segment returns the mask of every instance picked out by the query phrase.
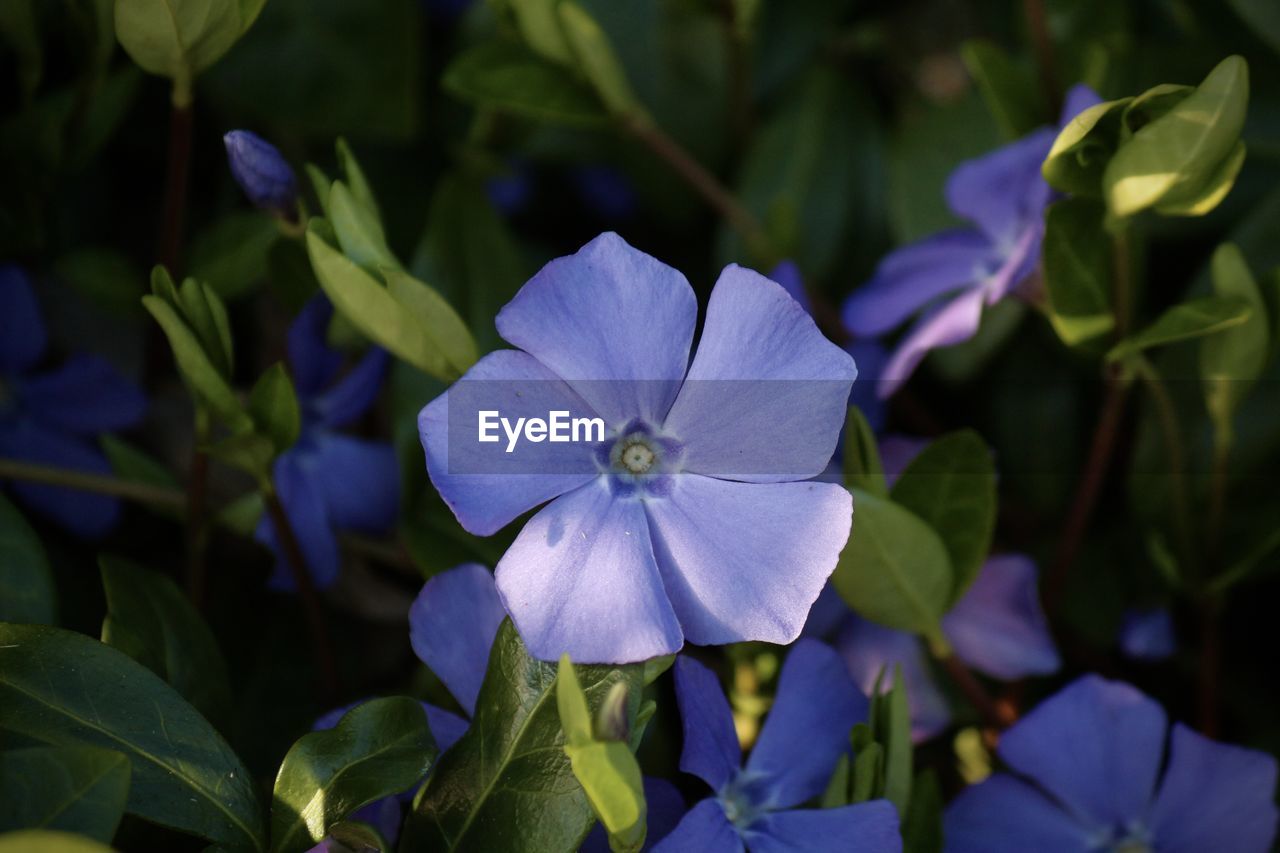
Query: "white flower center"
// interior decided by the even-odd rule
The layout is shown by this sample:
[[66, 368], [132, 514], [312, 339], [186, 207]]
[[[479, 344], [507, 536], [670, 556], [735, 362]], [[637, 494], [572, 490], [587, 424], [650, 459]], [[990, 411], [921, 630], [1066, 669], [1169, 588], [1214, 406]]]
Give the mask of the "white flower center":
[[654, 451], [645, 443], [641, 441], [635, 441], [624, 446], [620, 455], [619, 461], [626, 470], [633, 474], [644, 474], [652, 468], [656, 458]]

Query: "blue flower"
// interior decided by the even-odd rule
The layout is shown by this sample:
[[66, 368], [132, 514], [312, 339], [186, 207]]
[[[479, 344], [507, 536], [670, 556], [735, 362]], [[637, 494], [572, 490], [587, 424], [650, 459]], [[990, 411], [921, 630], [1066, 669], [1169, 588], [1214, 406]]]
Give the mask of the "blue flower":
[[691, 658], [681, 656], [675, 666], [677, 697], [683, 721], [684, 741], [680, 769], [706, 781], [714, 795], [694, 805], [673, 832], [654, 847], [656, 853], [752, 851], [759, 853], [788, 850], [837, 850], [882, 853], [902, 850], [895, 807], [884, 799], [831, 809], [806, 809], [800, 807], [822, 794], [840, 756], [848, 751], [850, 729], [867, 718], [870, 703], [850, 682], [837, 655], [821, 643], [805, 639], [795, 645], [782, 668], [776, 699], [752, 752], [744, 765], [731, 711], [714, 674]]
[[[387, 367], [387, 355], [374, 347], [340, 380], [343, 355], [327, 346], [324, 336], [334, 309], [322, 295], [308, 302], [290, 328], [288, 338], [289, 360], [302, 412], [302, 428], [296, 445], [276, 460], [273, 474], [278, 494], [301, 545], [309, 569], [318, 588], [330, 586], [338, 575], [340, 560], [335, 530], [351, 530], [372, 533], [383, 532], [394, 523], [398, 510], [398, 470], [393, 449], [388, 443], [360, 440], [337, 432], [358, 418], [374, 403]], [[270, 583], [276, 589], [293, 590], [294, 581], [277, 548], [274, 528], [265, 516], [259, 523], [254, 537], [278, 555]]]
[[[498, 331], [519, 349], [487, 354], [452, 388], [421, 411], [419, 427], [431, 480], [465, 530], [489, 536], [522, 514], [548, 501], [527, 523], [496, 567], [497, 589], [532, 654], [547, 661], [565, 652], [581, 663], [625, 663], [676, 652], [685, 641], [710, 645], [749, 640], [785, 643], [794, 640], [848, 537], [852, 497], [838, 485], [798, 481], [821, 474], [835, 449], [855, 368], [851, 358], [822, 336], [807, 313], [774, 282], [738, 266], [726, 267], [709, 299], [701, 343], [689, 364], [698, 303], [685, 277], [610, 233], [543, 268], [496, 317]], [[476, 442], [477, 412], [495, 408], [508, 418], [567, 410], [596, 416], [607, 427], [604, 443], [527, 443], [518, 455], [505, 455], [501, 445]]]
[[1122, 653], [1130, 659], [1151, 662], [1165, 660], [1176, 652], [1176, 642], [1172, 614], [1164, 606], [1144, 609], [1130, 609], [1125, 612], [1119, 634], [1119, 643]]
[[950, 853], [990, 853], [1128, 851], [1266, 853], [1275, 838], [1278, 812], [1274, 801], [1277, 772], [1276, 759], [1265, 753], [1217, 743], [1180, 724], [1173, 724], [1171, 738], [1165, 712], [1156, 702], [1129, 685], [1088, 674], [1046, 700], [1002, 736], [997, 752], [1012, 773], [999, 773], [960, 793], [945, 815], [946, 850]]
[[[93, 439], [102, 433], [134, 426], [143, 418], [147, 402], [140, 390], [100, 357], [75, 353], [58, 368], [42, 371], [36, 369], [47, 350], [47, 335], [33, 290], [23, 270], [11, 264], [0, 266], [0, 455], [36, 464], [110, 475], [113, 470]], [[15, 480], [11, 489], [26, 505], [82, 538], [96, 539], [106, 535], [117, 523], [121, 509], [118, 500], [108, 496]]]
[[287, 216], [293, 215], [297, 197], [297, 185], [294, 171], [275, 147], [254, 133], [244, 130], [233, 130], [223, 136], [232, 175], [255, 207]]
[[[1028, 279], [1038, 264], [1044, 228], [1044, 211], [1053, 197], [1039, 170], [1059, 131], [1046, 127], [982, 157], [962, 163], [949, 177], [945, 199], [953, 212], [972, 226], [945, 231], [894, 251], [882, 260], [872, 279], [851, 296], [844, 305], [844, 324], [857, 336], [878, 336], [888, 333], [916, 314], [920, 317], [900, 341], [881, 374], [878, 390], [882, 397], [891, 396], [907, 379], [930, 349], [958, 344], [972, 337], [978, 329], [983, 308], [1006, 297]], [[1062, 124], [1101, 99], [1086, 87], [1077, 85], [1069, 92], [1062, 113]]]

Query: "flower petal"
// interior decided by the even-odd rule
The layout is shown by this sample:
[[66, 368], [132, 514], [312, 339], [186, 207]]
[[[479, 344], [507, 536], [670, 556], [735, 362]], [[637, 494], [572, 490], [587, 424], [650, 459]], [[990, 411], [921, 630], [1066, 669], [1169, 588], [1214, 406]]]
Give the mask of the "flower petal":
[[21, 403], [28, 415], [42, 424], [59, 430], [88, 435], [130, 427], [139, 422], [145, 414], [147, 401], [139, 388], [120, 374], [110, 363], [94, 355], [78, 354], [71, 356], [60, 368], [22, 379], [19, 392]]
[[[23, 481], [13, 481], [11, 485], [14, 492], [27, 506], [54, 521], [78, 537], [93, 540], [102, 538], [117, 524], [121, 511], [121, 504], [117, 499], [103, 495]], [[113, 471], [104, 455], [82, 439], [45, 429], [26, 418], [0, 427], [0, 456], [6, 456], [37, 464], [68, 468], [100, 475], [110, 475]]]
[[859, 288], [846, 301], [843, 308], [843, 320], [846, 327], [858, 337], [877, 337], [894, 329], [937, 298], [976, 282], [997, 252], [986, 237], [974, 230], [952, 230], [943, 232], [897, 249], [882, 260], [871, 280]]
[[1157, 849], [1171, 853], [1197, 853], [1209, 850], [1237, 851], [1241, 853], [1264, 853], [1271, 848], [1276, 835], [1278, 814], [1274, 800], [1277, 778], [1277, 760], [1267, 753], [1214, 742], [1180, 724], [1174, 724], [1168, 766], [1148, 822]]
[[26, 273], [15, 264], [0, 264], [0, 374], [15, 374], [24, 372], [36, 364], [44, 353], [47, 345], [47, 336], [39, 306]]
[[329, 384], [339, 371], [343, 360], [343, 354], [327, 344], [327, 332], [335, 309], [323, 294], [317, 294], [306, 303], [290, 325], [287, 334], [287, 350], [290, 369], [299, 395], [305, 397], [315, 396]]
[[838, 654], [818, 640], [802, 639], [792, 649], [782, 669], [776, 698], [746, 765], [747, 770], [769, 780], [772, 808], [791, 808], [823, 793], [840, 756], [848, 750], [850, 731], [855, 723], [867, 721], [869, 701], [852, 683]]
[[[338, 546], [320, 495], [320, 490], [299, 460], [300, 452], [285, 453], [275, 463], [274, 476], [279, 498], [307, 563], [307, 569], [316, 587], [324, 590], [336, 580], [340, 566]], [[294, 575], [278, 542], [277, 533], [269, 515], [264, 513], [255, 532], [255, 539], [271, 550], [277, 558], [267, 585], [281, 591], [296, 591]]]
[[686, 370], [697, 311], [694, 293], [682, 273], [633, 248], [615, 233], [603, 233], [573, 255], [553, 260], [534, 276], [496, 316], [496, 327], [503, 338], [531, 355], [572, 386], [615, 429], [639, 416], [654, 425], [665, 417]]
[[1172, 616], [1167, 607], [1158, 607], [1147, 609], [1129, 609], [1124, 615], [1119, 637], [1119, 644], [1124, 655], [1130, 659], [1151, 662], [1163, 660], [1173, 655], [1176, 650], [1176, 640]]
[[913, 740], [919, 742], [938, 734], [950, 724], [951, 714], [947, 700], [935, 684], [919, 638], [909, 633], [884, 627], [851, 614], [841, 630], [835, 644], [854, 683], [868, 695], [875, 689], [878, 679], [882, 694], [892, 687], [894, 666], [901, 667], [907, 697]]
[[[464, 528], [475, 535], [489, 536], [523, 513], [600, 476], [592, 452], [580, 444], [522, 443], [517, 452], [504, 457], [505, 440], [494, 444], [479, 444], [475, 427], [480, 410], [494, 409], [511, 419], [528, 415], [545, 417], [552, 410], [587, 411], [585, 403], [569, 387], [533, 357], [523, 352], [504, 350], [488, 354], [473, 366], [460, 381], [421, 410], [418, 425], [431, 481]], [[450, 412], [450, 399], [456, 403]]]
[[758, 484], [735, 483], [689, 474], [680, 474], [669, 497], [646, 501], [655, 552], [665, 586], [687, 640], [705, 646], [750, 640], [786, 644], [798, 637], [809, 611], [832, 571], [848, 537], [852, 519], [852, 498], [843, 487], [817, 482]]
[[1045, 675], [1058, 671], [1060, 659], [1040, 603], [1036, 567], [1031, 559], [1023, 555], [1001, 555], [987, 560], [969, 589], [942, 621], [942, 629], [962, 661], [995, 678], [1011, 680], [1033, 675]]
[[496, 571], [497, 590], [533, 657], [556, 661], [563, 652], [579, 663], [630, 663], [677, 652], [683, 643], [682, 634], [655, 563], [648, 524], [640, 501], [632, 497], [615, 497], [603, 477], [553, 501], [532, 517], [499, 562]]
[[1080, 113], [1089, 108], [1102, 102], [1102, 98], [1089, 87], [1083, 84], [1075, 84], [1066, 93], [1059, 121], [1059, 126], [1064, 126]]
[[769, 813], [752, 823], [744, 834], [751, 853], [824, 853], [835, 850], [845, 853], [900, 853], [902, 847], [897, 810], [888, 800], [874, 800], [853, 805], [827, 809], [794, 810]]
[[695, 805], [684, 817], [672, 832], [653, 847], [653, 853], [689, 853], [694, 850], [700, 853], [745, 853], [745, 848], [741, 839], [716, 799], [706, 799]]
[[379, 347], [372, 347], [333, 387], [308, 401], [310, 413], [323, 425], [333, 428], [345, 426], [360, 418], [373, 404], [381, 389], [390, 360], [386, 352]]
[[485, 675], [493, 640], [506, 613], [496, 590], [493, 576], [487, 568], [475, 563], [468, 563], [440, 573], [428, 580], [414, 601], [409, 612], [410, 640], [415, 654], [439, 677], [468, 715], [474, 714], [476, 700]]
[[686, 655], [680, 655], [675, 664], [676, 693], [683, 726], [683, 747], [679, 769], [702, 779], [716, 791], [724, 787], [738, 771], [741, 765], [741, 750], [731, 710], [716, 675], [701, 663]]
[[470, 725], [469, 721], [451, 712], [423, 702], [432, 735], [442, 753], [452, 747], [466, 732]]
[[820, 639], [835, 631], [850, 614], [850, 609], [830, 582], [824, 586], [811, 608], [802, 631], [802, 636]]
[[313, 450], [300, 459], [319, 491], [328, 516], [335, 527], [368, 532], [381, 532], [391, 527], [396, 520], [399, 500], [399, 470], [394, 450], [390, 444], [364, 440], [325, 431], [318, 431], [312, 436]]
[[1040, 168], [1057, 135], [1056, 129], [1044, 127], [1018, 140], [979, 157], [963, 162], [949, 176], [945, 190], [948, 206], [959, 216], [975, 223], [996, 244], [1009, 244], [1029, 221], [1040, 218], [1050, 198], [1050, 189], [1041, 176]]
[[808, 313], [812, 314], [811, 302], [806, 291], [802, 274], [794, 261], [785, 260], [776, 265], [773, 270], [769, 273], [768, 278], [779, 285]]
[[[964, 789], [948, 808], [943, 819], [947, 853], [1084, 853], [1095, 848], [1091, 842], [1092, 830], [1078, 822], [1033, 787], [1007, 774], [995, 774], [982, 782]], [[1060, 748], [1071, 748], [1071, 744], [1055, 744]]]
[[858, 376], [851, 389], [848, 403], [859, 408], [873, 431], [879, 433], [884, 427], [887, 414], [886, 405], [877, 392], [879, 380], [890, 355], [887, 350], [880, 342], [872, 340], [856, 340], [846, 345], [845, 349], [854, 360], [858, 370]]
[[891, 396], [904, 384], [927, 353], [932, 349], [956, 344], [971, 338], [979, 328], [985, 296], [983, 290], [975, 289], [964, 293], [934, 308], [918, 321], [898, 344], [885, 368], [877, 387], [882, 399]]
[[1167, 729], [1167, 718], [1161, 706], [1128, 684], [1106, 680], [1096, 675], [1085, 675], [1043, 702], [1004, 734], [997, 751], [1011, 768], [1033, 780], [1055, 797], [1080, 820], [1099, 827], [1119, 826], [1144, 816], [1153, 793]]
[[703, 475], [755, 482], [790, 481], [818, 476], [831, 459], [846, 417], [847, 401], [857, 370], [851, 357], [821, 334], [811, 317], [780, 286], [752, 271], [731, 264], [723, 271], [710, 297], [702, 337], [686, 380], [663, 426], [685, 445], [684, 468]]

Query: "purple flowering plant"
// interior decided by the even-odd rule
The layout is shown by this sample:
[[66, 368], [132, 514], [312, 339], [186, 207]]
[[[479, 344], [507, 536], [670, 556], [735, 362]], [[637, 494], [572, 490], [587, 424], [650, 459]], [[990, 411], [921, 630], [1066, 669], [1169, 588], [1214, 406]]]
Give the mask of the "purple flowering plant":
[[0, 850], [390, 853], [1125, 851], [1266, 851], [1275, 847], [1279, 692], [1267, 650], [1276, 587], [1277, 333], [1276, 27], [1257, 3], [1153, 0], [1141, 6], [930, 0], [902, 4], [505, 2], [289, 3], [278, 0], [68, 0], [64, 14], [19, 1], [0, 15]]

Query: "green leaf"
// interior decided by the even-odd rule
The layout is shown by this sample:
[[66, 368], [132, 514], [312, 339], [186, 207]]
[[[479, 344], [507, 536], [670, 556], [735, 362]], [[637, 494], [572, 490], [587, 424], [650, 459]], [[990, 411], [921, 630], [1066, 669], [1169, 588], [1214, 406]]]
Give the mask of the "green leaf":
[[12, 504], [4, 494], [0, 493], [0, 622], [52, 624], [57, 620], [56, 611], [57, 593], [43, 545], [20, 511]]
[[1134, 132], [1132, 137], [1122, 143], [1105, 169], [1103, 187], [1109, 210], [1113, 216], [1124, 218], [1151, 207], [1187, 212], [1184, 205], [1205, 198], [1206, 187], [1222, 180], [1221, 164], [1232, 156], [1238, 145], [1248, 103], [1248, 71], [1244, 58], [1233, 56], [1222, 61], [1192, 93], [1158, 118]]
[[839, 758], [836, 767], [819, 803], [821, 808], [826, 809], [849, 805], [852, 780], [852, 766], [848, 753], [842, 753]]
[[0, 790], [6, 793], [0, 800], [0, 832], [26, 828], [43, 828], [76, 833], [105, 843], [111, 840], [124, 813], [130, 782], [130, 762], [124, 754], [113, 750], [84, 746], [68, 747], [36, 747], [0, 752]]
[[329, 827], [370, 802], [411, 789], [427, 774], [438, 752], [421, 703], [406, 696], [370, 700], [348, 711], [332, 729], [310, 732], [299, 739], [290, 749], [281, 766], [275, 783], [272, 811], [272, 853], [289, 853], [306, 850], [323, 839]]
[[261, 433], [249, 430], [233, 434], [207, 447], [208, 454], [223, 463], [241, 470], [253, 476], [262, 489], [271, 476], [271, 465], [279, 453], [272, 439]]
[[[109, 462], [112, 470], [117, 477], [128, 481], [175, 489], [179, 489], [179, 484], [172, 472], [157, 459], [138, 448], [110, 434], [104, 434], [99, 437], [98, 442]], [[182, 509], [175, 507], [163, 507], [152, 505], [148, 508], [159, 515], [179, 519], [183, 517]]]
[[235, 394], [206, 352], [195, 334], [170, 303], [154, 295], [142, 296], [143, 304], [160, 325], [169, 341], [178, 367], [192, 392], [232, 429], [245, 428], [251, 423]]
[[0, 40], [6, 44], [16, 59], [17, 73], [23, 102], [29, 102], [39, 86], [43, 73], [43, 46], [33, 0], [11, 0], [0, 5]]
[[855, 406], [849, 406], [844, 437], [843, 475], [844, 483], [850, 489], [856, 488], [882, 498], [889, 496], [882, 462], [874, 433], [862, 412]]
[[1113, 347], [1107, 355], [1109, 361], [1120, 361], [1151, 348], [1210, 335], [1244, 324], [1251, 317], [1252, 307], [1245, 300], [1233, 297], [1212, 296], [1193, 299], [1169, 308], [1145, 329]]
[[88, 247], [77, 249], [59, 257], [55, 264], [55, 271], [58, 277], [98, 303], [122, 314], [136, 313], [139, 298], [144, 294], [142, 283], [146, 279], [125, 253], [102, 247]]
[[878, 714], [877, 727], [878, 740], [884, 746], [884, 785], [883, 796], [894, 804], [900, 816], [905, 816], [911, 796], [913, 751], [911, 737], [911, 725], [907, 693], [900, 665], [894, 665], [893, 686], [888, 692], [878, 697], [875, 707]]
[[1056, 138], [1042, 166], [1042, 174], [1049, 185], [1060, 191], [1091, 198], [1101, 198], [1103, 177], [1108, 164], [1118, 145], [1123, 115], [1134, 98], [1124, 98], [1095, 105], [1082, 111], [1065, 125]]
[[936, 774], [932, 769], [925, 769], [916, 778], [910, 805], [902, 822], [903, 853], [943, 853], [943, 827], [942, 823], [943, 801]]
[[1227, 0], [1232, 8], [1252, 29], [1256, 35], [1276, 52], [1280, 54], [1280, 7], [1270, 0]]
[[238, 0], [115, 0], [115, 30], [120, 43], [135, 62], [149, 73], [168, 77], [189, 88], [191, 80], [201, 71], [216, 62], [238, 39], [243, 30]]
[[402, 270], [384, 267], [381, 271], [391, 294], [423, 327], [433, 346], [447, 365], [448, 376], [460, 376], [476, 362], [478, 355], [475, 342], [465, 323], [455, 310], [436, 290]]
[[989, 109], [1005, 137], [1012, 140], [1023, 136], [1045, 123], [1050, 118], [1042, 95], [1035, 84], [1036, 76], [1014, 60], [998, 45], [988, 39], [972, 39], [961, 44], [961, 56], [970, 75], [982, 93]]
[[946, 612], [953, 585], [952, 573], [946, 548], [932, 528], [912, 512], [888, 500], [853, 488], [854, 504], [852, 532], [831, 579], [843, 599], [862, 616], [891, 628], [923, 634], [936, 633], [941, 616]]
[[1243, 323], [1222, 333], [1206, 337], [1202, 343], [1200, 353], [1200, 374], [1205, 386], [1206, 404], [1217, 429], [1230, 436], [1232, 419], [1236, 410], [1265, 367], [1269, 346], [1267, 307], [1262, 294], [1239, 249], [1232, 243], [1220, 245], [1213, 255], [1211, 265], [1214, 292], [1221, 297], [1241, 299], [1250, 306], [1250, 314]]
[[0, 624], [0, 729], [59, 746], [96, 746], [120, 751], [129, 758], [133, 769], [127, 811], [143, 818], [236, 849], [263, 850], [262, 817], [252, 778], [219, 734], [179, 694], [150, 671], [115, 649], [73, 632], [47, 627]]
[[568, 745], [588, 743], [593, 740], [593, 728], [591, 715], [587, 704], [586, 697], [575, 674], [569, 655], [565, 652], [560, 659], [557, 678], [557, 707], [565, 737]]
[[591, 84], [609, 112], [618, 116], [642, 116], [644, 113], [627, 79], [626, 75], [608, 38], [594, 18], [573, 0], [562, 0], [555, 7], [565, 37], [580, 70]]
[[531, 50], [545, 59], [564, 65], [572, 65], [574, 60], [557, 11], [560, 0], [510, 0], [509, 7], [514, 16], [516, 25], [521, 37]]
[[852, 804], [864, 802], [881, 796], [883, 788], [884, 764], [884, 750], [881, 744], [870, 738], [869, 734], [865, 732], [855, 742], [855, 756], [852, 767], [848, 801]]
[[327, 209], [329, 220], [343, 252], [349, 259], [370, 272], [382, 267], [398, 268], [400, 264], [388, 246], [381, 224], [376, 213], [354, 195], [351, 189], [342, 181], [335, 181], [329, 191]]
[[238, 212], [225, 216], [197, 234], [191, 243], [189, 267], [192, 277], [206, 283], [223, 299], [233, 300], [251, 293], [266, 277], [268, 253], [280, 238], [280, 227], [272, 216], [257, 210]]
[[[472, 724], [461, 740], [443, 756], [406, 825], [402, 850], [503, 851], [510, 853], [578, 849], [595, 819], [585, 793], [574, 777], [556, 704], [556, 665], [531, 659], [508, 618], [496, 637]], [[576, 669], [590, 708], [596, 710], [613, 684], [622, 679], [628, 683], [634, 703], [639, 701], [641, 667], [582, 666]]]
[[1052, 204], [1047, 211], [1043, 249], [1043, 270], [1049, 319], [1059, 337], [1070, 347], [1084, 344], [1110, 332], [1115, 322], [1110, 303], [1110, 286], [1111, 264], [1110, 239], [1103, 225], [1105, 211], [1101, 205], [1089, 199], [1069, 198]]
[[597, 126], [608, 120], [609, 114], [595, 93], [568, 69], [542, 59], [521, 46], [498, 40], [489, 40], [463, 52], [445, 69], [442, 85], [448, 92], [466, 101], [540, 121], [578, 126]]
[[69, 833], [53, 830], [29, 829], [0, 835], [0, 853], [113, 853], [112, 848], [91, 839]]
[[[362, 168], [345, 138], [339, 137], [335, 143], [336, 157], [347, 188], [352, 198], [381, 231], [382, 223], [380, 209], [375, 196]], [[328, 217], [328, 197], [327, 190], [329, 182], [325, 179], [325, 210]]]
[[273, 444], [277, 455], [289, 449], [297, 441], [301, 428], [301, 415], [299, 402], [293, 384], [283, 363], [277, 362], [266, 370], [259, 378], [249, 395], [248, 408], [258, 433], [267, 437]]
[[185, 320], [195, 334], [207, 356], [224, 378], [230, 377], [234, 358], [230, 333], [225, 307], [216, 293], [202, 283], [188, 277], [177, 290], [178, 299], [176, 305]]
[[1166, 200], [1156, 205], [1155, 212], [1168, 216], [1201, 216], [1216, 208], [1231, 190], [1246, 158], [1246, 147], [1244, 142], [1239, 142], [1197, 190], [1188, 195]]
[[187, 597], [170, 579], [125, 560], [104, 555], [99, 562], [107, 604], [107, 613], [102, 630], [102, 641], [127, 654], [165, 680], [209, 720], [225, 719], [231, 709], [231, 689], [226, 667], [213, 634]]
[[894, 502], [912, 513], [931, 527], [946, 548], [953, 578], [948, 601], [952, 605], [961, 597], [978, 574], [990, 548], [997, 514], [996, 476], [990, 448], [975, 431], [964, 430], [945, 435], [929, 445], [912, 459], [896, 481], [890, 494]]

